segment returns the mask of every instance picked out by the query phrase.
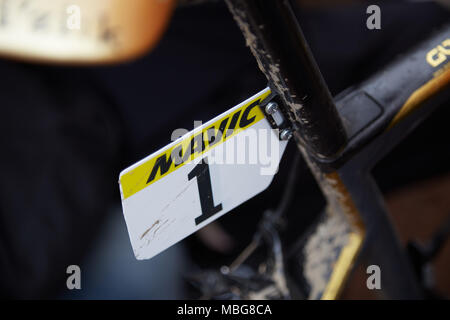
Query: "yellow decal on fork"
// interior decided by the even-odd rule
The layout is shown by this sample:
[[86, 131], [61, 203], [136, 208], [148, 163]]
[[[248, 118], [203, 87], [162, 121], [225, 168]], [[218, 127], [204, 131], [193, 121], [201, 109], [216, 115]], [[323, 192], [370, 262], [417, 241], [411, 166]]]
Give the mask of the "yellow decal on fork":
[[349, 276], [359, 252], [363, 242], [364, 238], [360, 233], [356, 232], [350, 232], [349, 237], [347, 245], [342, 249], [338, 259], [334, 266], [332, 274], [330, 279], [327, 285], [321, 298], [323, 300], [333, 300], [338, 298]]
[[366, 231], [359, 211], [353, 201], [350, 194], [340, 178], [338, 173], [334, 172], [325, 175], [326, 179], [333, 181], [332, 185], [338, 195], [339, 206], [342, 208], [351, 228], [347, 244], [343, 247], [335, 264], [330, 278], [321, 297], [322, 300], [332, 300], [338, 298], [349, 276], [364, 241]]

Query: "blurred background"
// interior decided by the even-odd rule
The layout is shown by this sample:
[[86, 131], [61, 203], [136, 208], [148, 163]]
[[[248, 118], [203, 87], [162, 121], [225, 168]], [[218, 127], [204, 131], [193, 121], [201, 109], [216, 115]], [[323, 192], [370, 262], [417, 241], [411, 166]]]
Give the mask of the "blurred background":
[[[296, 149], [290, 144], [280, 166], [280, 170], [269, 189], [194, 235], [148, 261], [135, 261], [122, 214], [117, 180], [121, 170], [170, 142], [171, 132], [177, 128], [193, 129], [194, 120], [206, 121], [264, 88], [267, 84], [231, 15], [222, 1], [181, 1], [174, 11], [165, 33], [153, 50], [131, 61], [99, 66], [60, 65], [3, 57], [0, 61], [0, 103], [2, 113], [0, 131], [0, 298], [120, 299], [174, 299], [196, 297], [184, 278], [189, 273], [228, 264], [248, 243], [264, 210], [278, 204]], [[336, 1], [301, 0], [297, 14], [301, 25], [325, 79], [333, 95], [364, 79], [416, 44], [450, 19], [450, 12], [441, 4], [431, 1], [369, 1], [382, 9], [382, 29], [374, 31], [366, 29], [366, 9], [369, 2], [356, 0]], [[448, 108], [440, 108], [374, 169], [374, 174], [384, 194], [395, 225], [404, 244], [412, 239], [427, 241], [435, 229], [448, 221], [450, 213], [450, 155], [446, 120], [450, 115]], [[323, 206], [323, 198], [303, 162], [296, 190], [297, 197], [291, 211], [292, 224], [296, 226], [285, 238], [290, 239], [300, 236]], [[442, 297], [450, 297], [450, 245], [449, 241], [434, 261], [436, 285]], [[357, 267], [342, 298], [376, 298], [365, 286], [365, 267]], [[69, 291], [66, 287], [68, 265], [80, 265], [82, 277], [82, 289]], [[5, 0], [0, 0], [0, 16], [4, 9]]]

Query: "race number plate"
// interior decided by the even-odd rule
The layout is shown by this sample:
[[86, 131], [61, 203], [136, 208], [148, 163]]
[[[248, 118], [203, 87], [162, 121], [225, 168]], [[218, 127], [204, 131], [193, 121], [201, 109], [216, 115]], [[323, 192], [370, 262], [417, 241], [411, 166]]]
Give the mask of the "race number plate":
[[119, 180], [124, 215], [135, 256], [139, 260], [148, 259], [188, 236], [267, 188], [276, 172], [287, 142], [279, 140], [277, 130], [273, 130], [258, 104], [270, 94], [270, 88], [266, 89], [185, 135], [123, 171], [120, 175]]

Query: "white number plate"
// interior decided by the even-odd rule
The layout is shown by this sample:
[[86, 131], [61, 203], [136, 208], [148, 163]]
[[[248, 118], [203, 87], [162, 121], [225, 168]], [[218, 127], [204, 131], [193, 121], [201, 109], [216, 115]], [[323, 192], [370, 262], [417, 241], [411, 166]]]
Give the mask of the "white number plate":
[[123, 171], [119, 179], [123, 210], [134, 252], [137, 259], [149, 259], [174, 244], [206, 225], [267, 188], [272, 180], [287, 143], [278, 139], [278, 133], [272, 128], [258, 104], [270, 94], [270, 89], [266, 89], [173, 142]]

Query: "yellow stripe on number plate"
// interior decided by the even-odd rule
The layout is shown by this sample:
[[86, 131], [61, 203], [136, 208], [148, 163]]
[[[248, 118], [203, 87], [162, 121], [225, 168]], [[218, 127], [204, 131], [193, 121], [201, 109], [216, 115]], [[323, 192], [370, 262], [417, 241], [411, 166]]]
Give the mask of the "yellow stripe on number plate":
[[225, 140], [250, 127], [265, 117], [258, 105], [272, 92], [267, 88], [255, 96], [206, 123], [200, 127], [195, 129], [167, 146], [144, 159], [121, 173], [119, 180], [121, 186], [122, 196], [122, 200], [131, 196], [173, 172], [184, 165], [224, 142]]

